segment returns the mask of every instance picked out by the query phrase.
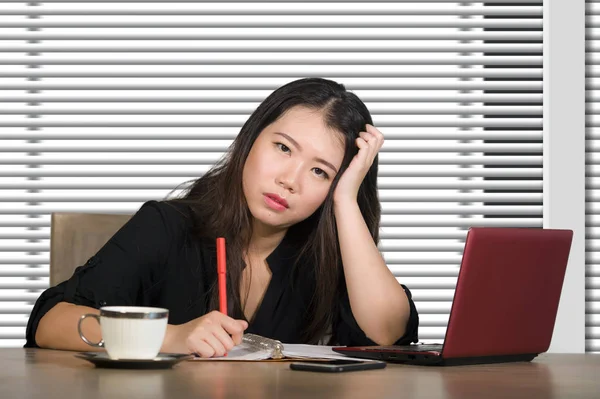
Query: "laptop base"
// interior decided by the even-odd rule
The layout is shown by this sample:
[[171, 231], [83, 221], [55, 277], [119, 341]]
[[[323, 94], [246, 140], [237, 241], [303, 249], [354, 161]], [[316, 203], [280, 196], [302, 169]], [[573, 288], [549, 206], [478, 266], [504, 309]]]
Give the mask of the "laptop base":
[[484, 356], [456, 358], [444, 358], [438, 354], [425, 352], [421, 353], [405, 353], [358, 351], [346, 351], [341, 352], [348, 356], [380, 360], [388, 362], [419, 365], [438, 366], [453, 366], [468, 365], [487, 364], [517, 362], [531, 362], [538, 354], [499, 355], [495, 356]]

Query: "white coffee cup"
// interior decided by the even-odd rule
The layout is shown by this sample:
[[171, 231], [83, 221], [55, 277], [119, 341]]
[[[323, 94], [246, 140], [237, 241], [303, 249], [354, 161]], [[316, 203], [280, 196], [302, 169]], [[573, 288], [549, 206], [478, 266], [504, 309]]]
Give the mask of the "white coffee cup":
[[[111, 359], [154, 359], [159, 352], [165, 336], [168, 320], [169, 309], [149, 307], [123, 306], [110, 306], [100, 308], [100, 315], [94, 314], [83, 314], [78, 323], [78, 331], [82, 340], [92, 347], [104, 347]], [[102, 338], [100, 342], [94, 343], [88, 340], [84, 335], [81, 329], [81, 322], [88, 317], [96, 318], [101, 328]]]

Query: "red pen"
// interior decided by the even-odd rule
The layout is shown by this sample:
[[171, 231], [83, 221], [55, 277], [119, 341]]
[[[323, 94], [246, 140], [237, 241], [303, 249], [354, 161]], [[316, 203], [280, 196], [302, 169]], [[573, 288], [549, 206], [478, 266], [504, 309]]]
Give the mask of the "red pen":
[[216, 239], [217, 255], [218, 288], [219, 290], [219, 309], [221, 313], [227, 315], [227, 301], [226, 278], [226, 253], [225, 238], [220, 237]]

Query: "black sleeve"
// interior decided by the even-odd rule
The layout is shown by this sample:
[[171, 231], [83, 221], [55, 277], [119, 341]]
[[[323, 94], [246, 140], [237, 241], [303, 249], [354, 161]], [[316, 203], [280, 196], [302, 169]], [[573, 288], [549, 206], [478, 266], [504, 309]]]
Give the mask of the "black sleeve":
[[[338, 316], [334, 326], [334, 338], [337, 344], [343, 346], [370, 346], [378, 344], [371, 340], [366, 335], [358, 325], [352, 313], [349, 300], [347, 293], [345, 293], [340, 303]], [[410, 291], [406, 286], [402, 285], [408, 298], [410, 309], [410, 314], [404, 335], [393, 344], [398, 345], [405, 345], [418, 342], [418, 333], [419, 317]]]
[[151, 286], [162, 278], [170, 248], [181, 234], [182, 217], [178, 210], [168, 203], [151, 201], [144, 204], [132, 218], [93, 256], [84, 265], [77, 268], [70, 279], [44, 291], [36, 302], [29, 318], [26, 333], [26, 347], [37, 347], [35, 335], [40, 319], [54, 306], [61, 301], [96, 308], [113, 305], [136, 305], [144, 289]]

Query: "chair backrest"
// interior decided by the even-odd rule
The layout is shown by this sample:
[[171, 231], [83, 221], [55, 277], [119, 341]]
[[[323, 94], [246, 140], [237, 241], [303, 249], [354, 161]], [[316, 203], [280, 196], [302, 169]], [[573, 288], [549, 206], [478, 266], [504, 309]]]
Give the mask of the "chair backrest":
[[75, 268], [82, 265], [102, 247], [131, 217], [131, 215], [76, 213], [51, 213], [50, 266], [50, 285], [54, 286], [70, 278], [73, 274]]

